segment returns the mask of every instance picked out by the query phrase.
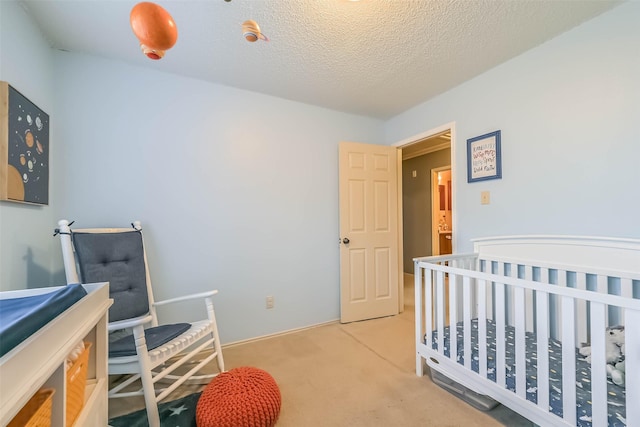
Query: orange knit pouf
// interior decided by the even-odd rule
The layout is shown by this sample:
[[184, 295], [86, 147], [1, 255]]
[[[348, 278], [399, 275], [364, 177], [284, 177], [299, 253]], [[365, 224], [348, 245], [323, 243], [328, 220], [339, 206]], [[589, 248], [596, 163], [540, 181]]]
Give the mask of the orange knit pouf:
[[271, 375], [265, 371], [254, 367], [239, 367], [218, 375], [206, 386], [199, 399], [196, 408], [196, 426], [201, 427], [273, 427], [279, 415], [281, 404], [281, 395], [277, 384]]

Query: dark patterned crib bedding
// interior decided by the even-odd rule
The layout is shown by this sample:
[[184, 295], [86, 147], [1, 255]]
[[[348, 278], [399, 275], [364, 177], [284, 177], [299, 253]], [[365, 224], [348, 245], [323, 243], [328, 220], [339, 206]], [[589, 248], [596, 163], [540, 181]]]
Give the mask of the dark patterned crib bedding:
[[[577, 425], [581, 427], [591, 427], [591, 406], [590, 365], [576, 350], [576, 381]], [[549, 383], [550, 393], [549, 398], [551, 412], [562, 417], [562, 345], [560, 341], [553, 339], [549, 339]], [[608, 393], [607, 397], [608, 405], [608, 426], [613, 427], [619, 427], [626, 426], [625, 413], [625, 388], [615, 384], [609, 379], [607, 383]], [[537, 404], [537, 347], [535, 334], [526, 332], [526, 399]], [[506, 358], [505, 366], [506, 372], [506, 385], [508, 389], [515, 392], [515, 327], [506, 325], [505, 332], [506, 346], [505, 350]], [[496, 330], [495, 323], [491, 320], [487, 320], [487, 340], [488, 376], [492, 381], [496, 382]], [[479, 372], [478, 342], [478, 319], [472, 319], [472, 356], [471, 367], [473, 371]], [[461, 321], [457, 326], [457, 346], [458, 352], [456, 361], [464, 365], [463, 342], [463, 325]], [[446, 327], [444, 331], [444, 352], [446, 356], [450, 357], [450, 327]], [[433, 331], [432, 348], [437, 350], [437, 331]]]

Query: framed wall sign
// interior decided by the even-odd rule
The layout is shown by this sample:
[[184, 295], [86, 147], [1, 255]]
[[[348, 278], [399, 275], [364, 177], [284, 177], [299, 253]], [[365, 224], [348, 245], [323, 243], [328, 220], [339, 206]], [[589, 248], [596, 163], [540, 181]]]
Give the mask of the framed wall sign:
[[487, 134], [472, 138], [467, 140], [467, 160], [468, 182], [472, 182], [495, 179], [499, 179], [502, 177], [501, 173], [501, 131], [498, 130]]
[[30, 203], [44, 205], [48, 205], [49, 173], [49, 116], [14, 88], [6, 82], [0, 82], [0, 200]]

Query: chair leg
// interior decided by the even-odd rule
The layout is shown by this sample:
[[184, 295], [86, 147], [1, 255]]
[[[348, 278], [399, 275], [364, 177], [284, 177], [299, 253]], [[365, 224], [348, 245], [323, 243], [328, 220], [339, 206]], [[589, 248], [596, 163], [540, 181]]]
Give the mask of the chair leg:
[[158, 403], [156, 398], [154, 382], [152, 377], [150, 360], [149, 359], [144, 330], [142, 326], [138, 326], [134, 328], [133, 332], [136, 345], [136, 351], [138, 356], [140, 367], [140, 374], [143, 390], [146, 409], [149, 423], [149, 427], [160, 427], [160, 422], [158, 408]]
[[205, 303], [206, 305], [209, 318], [212, 323], [212, 332], [214, 340], [214, 348], [217, 354], [216, 359], [220, 373], [225, 371], [223, 356], [219, 336], [215, 314], [211, 298], [207, 298]]
[[218, 365], [219, 371], [221, 373], [225, 371], [225, 367], [223, 357], [222, 349], [219, 340], [217, 329], [214, 329], [214, 340], [215, 338], [214, 344], [215, 350], [217, 354], [216, 360]]
[[155, 395], [154, 385], [149, 371], [142, 374], [141, 377], [143, 384], [143, 388], [145, 403], [149, 425], [149, 427], [160, 427], [160, 420], [159, 416], [158, 405]]

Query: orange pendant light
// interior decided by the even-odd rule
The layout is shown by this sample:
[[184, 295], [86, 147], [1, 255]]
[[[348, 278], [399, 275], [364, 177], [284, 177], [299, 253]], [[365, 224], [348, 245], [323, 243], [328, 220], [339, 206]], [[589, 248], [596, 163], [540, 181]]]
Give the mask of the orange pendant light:
[[171, 15], [163, 7], [151, 2], [142, 2], [135, 5], [132, 9], [130, 15], [130, 22], [133, 32], [139, 40], [143, 51], [149, 58], [158, 60], [162, 58], [167, 50], [174, 46], [177, 40], [177, 27]]

